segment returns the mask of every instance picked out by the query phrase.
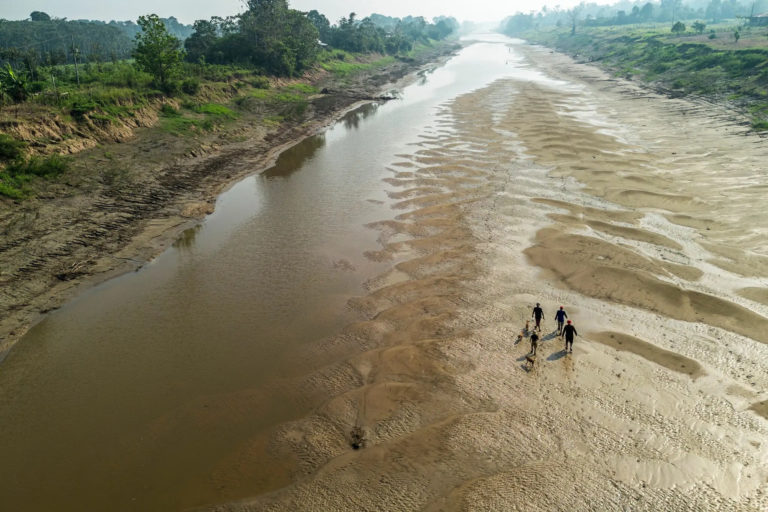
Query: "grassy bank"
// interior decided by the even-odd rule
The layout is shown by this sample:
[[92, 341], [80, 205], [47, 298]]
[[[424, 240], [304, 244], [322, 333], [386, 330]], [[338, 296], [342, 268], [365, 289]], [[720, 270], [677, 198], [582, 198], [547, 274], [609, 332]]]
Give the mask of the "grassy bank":
[[73, 65], [52, 68], [42, 75], [50, 77], [35, 83], [26, 101], [3, 107], [0, 113], [0, 197], [21, 201], [34, 196], [49, 182], [67, 180], [70, 160], [58, 156], [130, 139], [136, 129], [148, 127], [165, 135], [201, 139], [244, 123], [263, 126], [270, 130], [280, 129], [280, 125], [302, 123], [312, 103], [320, 94], [319, 80], [332, 81], [343, 89], [358, 77], [374, 73], [400, 61], [409, 62], [425, 52], [439, 48], [443, 43], [417, 45], [409, 54], [394, 57], [375, 54], [356, 54], [338, 50], [323, 51], [316, 66], [301, 79], [288, 80], [265, 76], [257, 71], [230, 66], [202, 64], [185, 64], [184, 77], [171, 95], [153, 88], [151, 77], [139, 71], [129, 62], [89, 66], [76, 72]]
[[526, 39], [600, 65], [617, 76], [644, 81], [673, 96], [700, 95], [720, 102], [727, 101], [749, 113], [754, 130], [768, 130], [768, 41], [764, 28], [742, 29], [738, 38], [733, 36], [735, 28], [726, 24], [708, 28], [707, 32], [673, 34], [670, 26], [583, 27], [572, 35], [570, 29], [558, 29], [529, 31], [521, 36]]

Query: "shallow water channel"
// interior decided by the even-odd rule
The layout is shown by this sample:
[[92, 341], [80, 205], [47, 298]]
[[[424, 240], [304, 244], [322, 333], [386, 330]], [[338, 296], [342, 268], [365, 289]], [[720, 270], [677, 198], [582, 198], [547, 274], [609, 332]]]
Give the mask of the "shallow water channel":
[[283, 154], [274, 168], [241, 180], [219, 198], [215, 212], [197, 228], [187, 231], [173, 246], [141, 270], [90, 289], [33, 328], [0, 365], [0, 507], [4, 510], [176, 510], [243, 498], [286, 484], [287, 472], [267, 456], [259, 439], [281, 422], [306, 415], [317, 404], [303, 400], [283, 385], [330, 362], [302, 356], [308, 346], [337, 332], [357, 317], [345, 306], [349, 298], [364, 293], [363, 283], [393, 265], [366, 260], [364, 251], [378, 249], [377, 232], [364, 225], [396, 216], [382, 180], [391, 174], [386, 168], [422, 133], [430, 131], [439, 105], [502, 77], [527, 73], [501, 37], [488, 36], [404, 90], [400, 100], [363, 106], [326, 131], [303, 142]]

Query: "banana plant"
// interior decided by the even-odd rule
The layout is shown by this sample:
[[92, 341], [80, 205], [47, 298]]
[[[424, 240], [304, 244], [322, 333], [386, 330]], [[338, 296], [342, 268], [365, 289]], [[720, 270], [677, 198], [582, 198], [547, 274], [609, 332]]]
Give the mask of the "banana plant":
[[24, 77], [14, 71], [10, 63], [7, 63], [5, 69], [0, 70], [0, 90], [18, 104], [28, 98], [27, 84]]

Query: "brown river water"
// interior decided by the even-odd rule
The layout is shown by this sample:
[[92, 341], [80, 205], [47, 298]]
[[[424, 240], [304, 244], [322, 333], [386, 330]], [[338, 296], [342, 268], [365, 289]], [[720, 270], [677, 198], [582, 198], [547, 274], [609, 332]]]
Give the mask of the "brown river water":
[[[218, 199], [215, 212], [146, 267], [87, 291], [33, 328], [0, 365], [0, 510], [430, 510], [768, 510], [768, 265], [765, 142], [710, 105], [657, 96], [559, 55], [498, 36], [487, 36], [404, 90], [400, 101], [362, 106], [333, 127], [283, 153], [275, 167], [238, 182]], [[534, 368], [527, 367], [528, 337], [517, 340], [535, 302], [542, 302], [546, 317]], [[564, 353], [551, 317], [562, 304], [579, 331], [573, 354]], [[352, 427], [364, 433], [364, 449], [350, 447]]]
[[[394, 216], [381, 180], [390, 175], [385, 166], [433, 120], [435, 107], [456, 96], [487, 84], [511, 71], [498, 56], [507, 51], [502, 45], [482, 44], [469, 48], [443, 68], [426, 73], [419, 82], [405, 89], [400, 101], [362, 106], [324, 133], [308, 139], [283, 154], [275, 167], [237, 183], [218, 200], [215, 213], [197, 228], [187, 231], [174, 246], [140, 271], [91, 289], [32, 329], [0, 366], [0, 495], [8, 510], [170, 510], [244, 496], [285, 482], [282, 472], [259, 459], [241, 468], [232, 459], [242, 444], [282, 421], [306, 414], [313, 402], [280, 384], [328, 364], [320, 357], [306, 358], [304, 347], [338, 331], [357, 316], [345, 306], [348, 299], [363, 292], [364, 281], [383, 272], [392, 262], [373, 262], [363, 254], [378, 247], [379, 233], [365, 224]], [[261, 483], [253, 484], [252, 472], [260, 473]]]

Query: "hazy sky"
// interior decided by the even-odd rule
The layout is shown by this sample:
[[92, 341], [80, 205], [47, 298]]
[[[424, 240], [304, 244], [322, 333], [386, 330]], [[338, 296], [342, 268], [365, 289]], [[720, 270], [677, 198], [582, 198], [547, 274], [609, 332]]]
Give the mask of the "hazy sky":
[[[0, 18], [11, 19], [26, 19], [31, 11], [43, 11], [54, 17], [65, 17], [69, 19], [134, 20], [141, 14], [155, 13], [162, 17], [174, 16], [182, 22], [190, 24], [197, 19], [207, 19], [214, 15], [222, 17], [242, 12], [244, 3], [240, 0], [5, 0], [0, 0]], [[327, 16], [333, 24], [341, 17], [355, 11], [361, 18], [375, 12], [392, 16], [401, 17], [409, 15], [424, 16], [429, 19], [439, 15], [451, 15], [461, 20], [485, 21], [501, 19], [516, 12], [534, 10], [545, 4], [551, 7], [558, 5], [565, 9], [578, 4], [579, 0], [362, 0], [288, 0], [292, 8], [305, 11], [316, 9]]]

